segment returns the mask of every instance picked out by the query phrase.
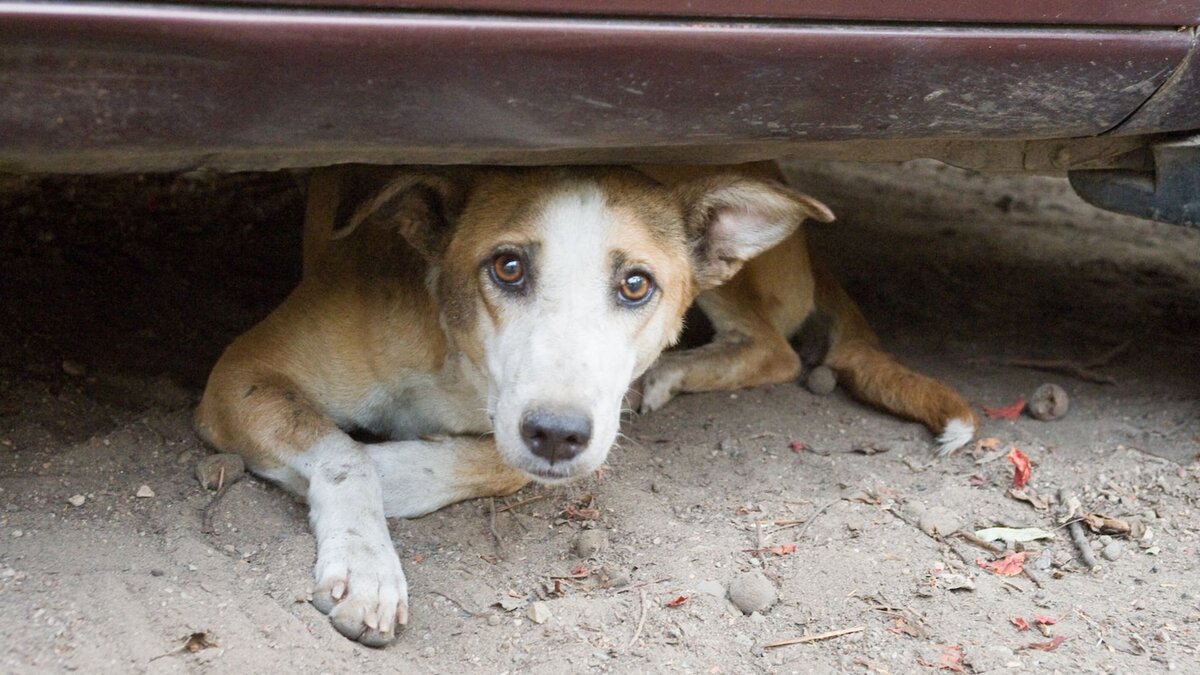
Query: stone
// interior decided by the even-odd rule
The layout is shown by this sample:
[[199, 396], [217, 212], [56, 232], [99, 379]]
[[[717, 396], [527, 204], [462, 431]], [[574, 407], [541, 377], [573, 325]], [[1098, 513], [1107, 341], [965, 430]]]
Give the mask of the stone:
[[1032, 395], [1027, 408], [1030, 415], [1039, 421], [1052, 421], [1063, 417], [1069, 411], [1069, 397], [1063, 388], [1056, 384], [1048, 383], [1038, 387]]
[[526, 610], [526, 616], [536, 624], [542, 625], [552, 617], [551, 613], [548, 606], [545, 602], [536, 601], [529, 604]]
[[806, 378], [805, 385], [808, 390], [815, 395], [824, 396], [832, 393], [835, 389], [837, 384], [836, 375], [833, 370], [826, 366], [818, 366], [813, 368]]
[[1101, 554], [1104, 559], [1111, 561], [1115, 561], [1121, 556], [1124, 551], [1124, 544], [1118, 541], [1111, 541], [1103, 547]]
[[747, 615], [767, 609], [776, 602], [778, 598], [776, 589], [770, 580], [760, 571], [750, 571], [740, 575], [733, 580], [729, 587], [729, 598], [737, 608]]
[[931, 536], [938, 535], [947, 536], [958, 530], [961, 525], [957, 514], [945, 507], [935, 506], [924, 511], [919, 517], [919, 526], [922, 531]]
[[607, 544], [607, 533], [603, 530], [591, 529], [579, 532], [576, 536], [573, 543], [573, 551], [581, 558], [587, 559], [594, 556], [606, 548]]
[[137, 490], [135, 494], [136, 498], [151, 498], [155, 497], [155, 492], [147, 485], [141, 485]]
[[79, 507], [83, 506], [86, 501], [86, 497], [81, 494], [77, 494], [68, 498], [67, 501], [70, 505], [75, 507]]

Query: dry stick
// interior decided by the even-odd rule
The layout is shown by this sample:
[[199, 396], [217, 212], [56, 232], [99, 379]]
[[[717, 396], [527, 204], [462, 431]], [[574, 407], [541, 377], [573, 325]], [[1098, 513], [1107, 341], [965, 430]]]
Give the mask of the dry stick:
[[615, 592], [615, 594], [621, 594], [642, 588], [646, 586], [666, 582], [674, 579], [671, 577], [663, 577], [658, 579], [642, 581], [630, 585]]
[[647, 615], [648, 605], [646, 592], [643, 588], [640, 592], [641, 609], [640, 616], [634, 633], [624, 649], [627, 651], [633, 647], [642, 632]]
[[1041, 360], [1037, 359], [1013, 359], [1002, 361], [1001, 365], [1011, 366], [1051, 372], [1058, 372], [1073, 376], [1082, 380], [1100, 384], [1116, 384], [1116, 379], [1097, 373], [1093, 369], [1105, 366], [1122, 353], [1134, 342], [1132, 338], [1094, 359], [1081, 364], [1072, 360], [1060, 359]]
[[770, 649], [797, 644], [801, 644], [830, 639], [864, 631], [866, 626], [857, 626], [849, 628], [831, 631], [824, 633], [804, 636], [777, 641], [764, 645], [764, 649]]
[[489, 499], [490, 514], [489, 521], [489, 530], [493, 538], [494, 546], [497, 556], [502, 559], [504, 558], [504, 550], [503, 543], [496, 528], [496, 515], [497, 511], [495, 505], [495, 497]]
[[[1097, 563], [1089, 543], [1085, 535], [1079, 519], [1072, 519], [1066, 526], [1073, 544], [1074, 544], [1084, 565], [1090, 569], [1096, 568]], [[1069, 499], [1072, 495], [1064, 488], [1060, 488], [1058, 492], [1058, 500], [1060, 504], [1067, 504]]]
[[826, 504], [815, 512], [807, 521], [800, 530], [796, 533], [796, 540], [799, 541], [810, 527], [816, 520], [821, 515], [831, 507], [842, 500], [840, 497]]
[[215, 517], [217, 507], [231, 487], [244, 477], [246, 474], [240, 474], [226, 483], [225, 478], [225, 474], [224, 467], [221, 467], [218, 479], [218, 487], [217, 492], [203, 511], [201, 530], [202, 534], [215, 534], [215, 530], [213, 526], [213, 521]]
[[545, 494], [537, 495], [517, 502], [512, 504], [505, 505], [498, 509], [496, 509], [496, 513], [503, 513], [508, 511], [533, 502], [548, 498], [551, 494], [547, 493]]

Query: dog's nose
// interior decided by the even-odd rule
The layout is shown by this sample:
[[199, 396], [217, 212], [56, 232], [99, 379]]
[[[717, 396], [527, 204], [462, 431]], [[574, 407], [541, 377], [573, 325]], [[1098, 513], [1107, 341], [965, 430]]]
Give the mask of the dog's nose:
[[576, 413], [564, 413], [535, 410], [524, 414], [521, 423], [521, 435], [527, 446], [534, 455], [544, 458], [552, 464], [558, 461], [570, 461], [586, 448], [592, 432], [592, 422], [587, 415]]

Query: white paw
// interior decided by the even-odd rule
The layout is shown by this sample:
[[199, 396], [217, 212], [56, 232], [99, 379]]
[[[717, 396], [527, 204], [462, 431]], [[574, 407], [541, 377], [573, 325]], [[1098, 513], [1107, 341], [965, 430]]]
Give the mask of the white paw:
[[684, 371], [667, 363], [660, 362], [647, 371], [642, 379], [642, 392], [639, 412], [645, 414], [660, 409], [673, 399], [679, 388], [684, 376]]
[[314, 573], [317, 584], [312, 602], [320, 611], [328, 615], [335, 628], [347, 637], [373, 647], [382, 647], [394, 639], [397, 628], [407, 623], [407, 583], [398, 557], [390, 541], [374, 542], [352, 531], [322, 543]]

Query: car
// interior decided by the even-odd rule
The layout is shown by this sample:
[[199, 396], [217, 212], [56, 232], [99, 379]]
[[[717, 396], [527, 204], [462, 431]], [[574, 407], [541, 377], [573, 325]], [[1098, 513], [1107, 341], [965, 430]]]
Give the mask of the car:
[[585, 5], [557, 0], [192, 0], [176, 3], [12, 1], [0, 3], [0, 171], [82, 173], [304, 168], [350, 162], [421, 164], [481, 163], [502, 164], [681, 162], [726, 163], [789, 156], [884, 161], [929, 157], [971, 169], [1069, 174], [1077, 191], [1101, 206], [1171, 222], [1200, 224], [1200, 44], [1200, 0], [1011, 0], [1005, 3], [951, 0], [595, 0]]

